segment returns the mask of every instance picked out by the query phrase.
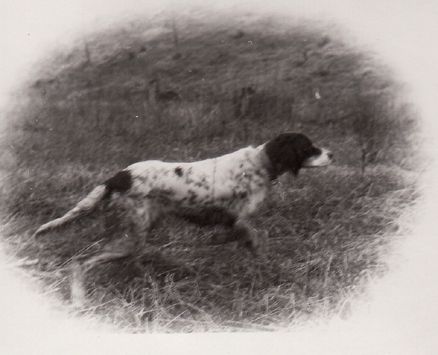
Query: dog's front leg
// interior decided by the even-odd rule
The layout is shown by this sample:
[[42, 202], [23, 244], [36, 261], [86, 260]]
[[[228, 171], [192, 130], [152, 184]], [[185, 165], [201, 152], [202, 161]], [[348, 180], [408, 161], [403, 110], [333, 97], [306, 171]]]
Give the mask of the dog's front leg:
[[250, 224], [247, 220], [238, 220], [234, 225], [231, 233], [236, 240], [237, 240], [239, 245], [245, 247], [255, 256], [257, 256], [259, 249], [259, 244], [258, 232]]
[[265, 234], [255, 229], [247, 219], [238, 219], [232, 228], [230, 235], [230, 239], [237, 241], [239, 245], [246, 247], [254, 256], [258, 256], [264, 248], [265, 242]]

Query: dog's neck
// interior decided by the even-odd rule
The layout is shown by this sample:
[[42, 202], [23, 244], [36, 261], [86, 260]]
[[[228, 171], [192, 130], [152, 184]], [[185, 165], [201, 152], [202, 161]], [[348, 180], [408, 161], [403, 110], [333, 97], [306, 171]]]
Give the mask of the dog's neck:
[[259, 151], [258, 153], [259, 159], [263, 168], [267, 171], [270, 180], [272, 181], [277, 179], [279, 175], [265, 151], [265, 144], [263, 144], [255, 148]]

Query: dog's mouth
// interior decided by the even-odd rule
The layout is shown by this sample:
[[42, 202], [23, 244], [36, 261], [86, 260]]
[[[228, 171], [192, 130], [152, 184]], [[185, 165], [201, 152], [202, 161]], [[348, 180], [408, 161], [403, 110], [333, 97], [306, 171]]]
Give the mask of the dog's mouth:
[[307, 168], [318, 167], [323, 167], [331, 164], [334, 160], [332, 152], [326, 149], [321, 149], [321, 153], [319, 155], [313, 156], [305, 160], [303, 164], [303, 167]]

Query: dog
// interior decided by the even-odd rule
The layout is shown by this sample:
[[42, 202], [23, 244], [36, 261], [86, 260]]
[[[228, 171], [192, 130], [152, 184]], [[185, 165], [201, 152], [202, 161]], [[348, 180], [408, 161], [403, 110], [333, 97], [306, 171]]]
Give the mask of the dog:
[[222, 224], [230, 228], [228, 241], [237, 241], [256, 255], [260, 244], [258, 234], [251, 226], [250, 218], [268, 195], [272, 184], [280, 175], [289, 172], [296, 176], [301, 168], [321, 167], [331, 164], [334, 155], [327, 149], [315, 147], [305, 134], [288, 132], [281, 134], [269, 141], [257, 147], [250, 146], [215, 158], [192, 162], [167, 162], [152, 160], [135, 163], [122, 170], [95, 188], [71, 210], [61, 217], [40, 226], [33, 235], [36, 236], [61, 226], [91, 211], [102, 201], [110, 199], [128, 220], [127, 232], [113, 243], [109, 243], [102, 252], [83, 262], [81, 271], [85, 272], [98, 264], [133, 255], [144, 249], [147, 234], [159, 217], [165, 214], [174, 214], [202, 224]]

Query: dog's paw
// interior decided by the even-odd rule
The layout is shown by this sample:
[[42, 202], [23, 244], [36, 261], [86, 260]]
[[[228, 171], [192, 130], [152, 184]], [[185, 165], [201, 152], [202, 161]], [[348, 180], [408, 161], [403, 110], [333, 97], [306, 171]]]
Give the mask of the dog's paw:
[[249, 237], [249, 238], [240, 241], [240, 245], [241, 245], [248, 249], [254, 257], [261, 257], [267, 254], [267, 241], [269, 233], [265, 231], [266, 232], [261, 232], [251, 233]]
[[86, 304], [86, 291], [84, 281], [84, 273], [79, 263], [75, 263], [71, 266], [70, 285], [70, 298], [71, 302], [74, 307], [79, 308]]

